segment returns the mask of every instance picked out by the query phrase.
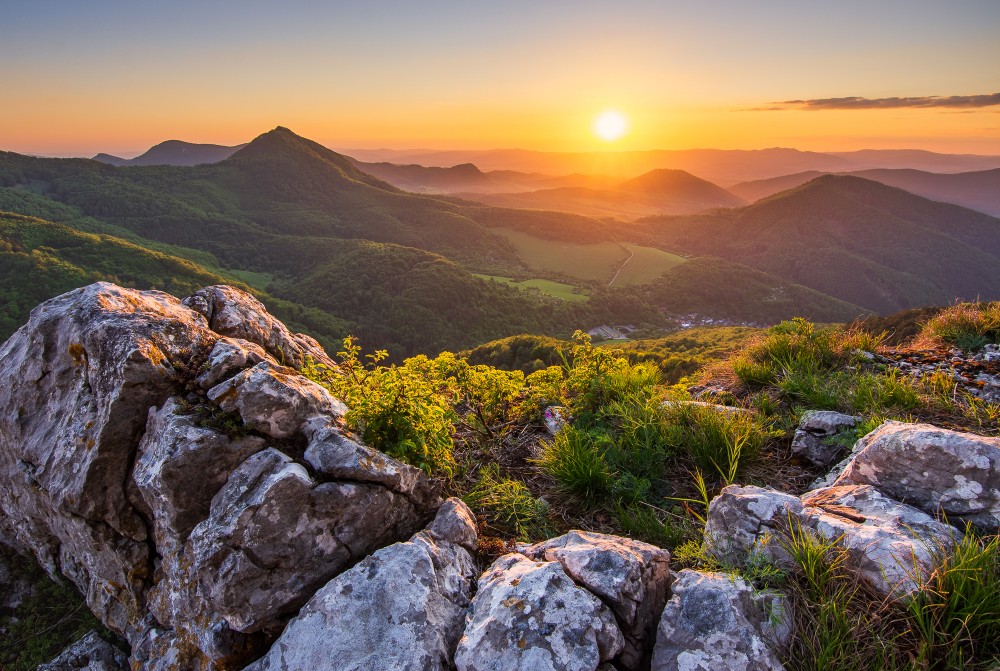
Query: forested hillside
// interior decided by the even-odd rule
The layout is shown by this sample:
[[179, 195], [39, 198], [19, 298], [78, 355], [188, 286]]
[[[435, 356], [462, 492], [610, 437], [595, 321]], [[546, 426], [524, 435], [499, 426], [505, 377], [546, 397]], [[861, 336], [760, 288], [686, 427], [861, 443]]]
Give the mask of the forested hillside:
[[[45, 159], [0, 152], [0, 209], [45, 220], [32, 226], [62, 224], [61, 235], [98, 234], [102, 243], [144, 259], [143, 253], [169, 257], [209, 283], [241, 281], [254, 288], [279, 316], [328, 343], [351, 332], [373, 347], [386, 347], [394, 358], [475, 346], [483, 342], [526, 332], [563, 336], [604, 323], [628, 323], [654, 330], [674, 326], [677, 312], [738, 321], [767, 323], [802, 314], [823, 321], [847, 321], [864, 310], [778, 278], [715, 260], [685, 260], [652, 284], [608, 288], [607, 280], [574, 280], [587, 300], [571, 303], [500, 281], [482, 280], [471, 273], [528, 279], [533, 273], [507, 236], [510, 231], [566, 245], [611, 241], [631, 233], [597, 220], [571, 214], [487, 207], [458, 200], [408, 194], [358, 170], [352, 161], [281, 127], [261, 136], [219, 164], [193, 166], [116, 167], [84, 159]], [[60, 282], [34, 284], [23, 274], [11, 278], [7, 290], [13, 298], [7, 313], [9, 331], [26, 317], [27, 306], [90, 280], [114, 278], [137, 287], [180, 291], [195, 284], [180, 270], [172, 285], [163, 274], [139, 272], [139, 261], [89, 258], [63, 259], [76, 270], [61, 269]], [[61, 245], [49, 243], [57, 258], [68, 253]], [[623, 246], [621, 263], [631, 260]]]

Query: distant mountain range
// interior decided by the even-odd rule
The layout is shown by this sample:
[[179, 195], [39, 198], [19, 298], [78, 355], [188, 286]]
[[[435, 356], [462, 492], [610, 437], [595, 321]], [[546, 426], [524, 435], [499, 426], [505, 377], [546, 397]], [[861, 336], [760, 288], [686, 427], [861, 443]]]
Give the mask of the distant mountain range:
[[[942, 174], [912, 169], [872, 169], [838, 174], [860, 177], [903, 189], [930, 199], [957, 204], [995, 216], [1000, 216], [1000, 169], [948, 174]], [[825, 173], [810, 171], [768, 179], [741, 183], [730, 187], [729, 191], [751, 202], [803, 184]]]
[[514, 193], [479, 194], [461, 193], [455, 195], [477, 200], [484, 203], [505, 207], [564, 211], [588, 216], [630, 219], [657, 214], [689, 214], [720, 207], [735, 207], [747, 203], [743, 199], [718, 186], [682, 170], [659, 169], [606, 188], [592, 188], [581, 186], [571, 186]]
[[543, 152], [515, 149], [501, 149], [485, 151], [377, 150], [350, 149], [345, 152], [359, 160], [368, 162], [383, 161], [431, 166], [450, 166], [470, 162], [483, 171], [503, 170], [560, 175], [575, 173], [615, 176], [620, 180], [662, 168], [683, 170], [724, 187], [741, 182], [768, 178], [813, 170], [826, 173], [876, 168], [910, 168], [938, 172], [963, 172], [1000, 168], [1000, 156], [941, 154], [915, 150], [870, 150], [834, 153], [805, 152], [784, 147], [756, 150], [728, 150], [710, 149], [572, 153]]
[[[857, 177], [825, 175], [747, 206], [720, 187], [684, 171], [659, 169], [629, 180], [570, 174], [569, 188], [628, 195], [633, 202], [685, 195], [697, 208], [716, 208], [701, 214], [651, 217], [629, 224], [573, 214], [496, 207], [450, 197], [409, 193], [359, 168], [358, 162], [280, 127], [262, 135], [219, 162], [186, 167], [117, 167], [86, 159], [45, 159], [0, 152], [0, 210], [23, 216], [4, 215], [0, 254], [29, 270], [8, 276], [2, 316], [15, 325], [42, 293], [89, 277], [180, 291], [194, 281], [246, 282], [265, 300], [277, 304], [283, 319], [331, 344], [351, 332], [368, 346], [389, 348], [394, 356], [459, 348], [518, 333], [570, 334], [573, 329], [606, 322], [666, 326], [671, 314], [692, 313], [731, 320], [763, 323], [800, 315], [823, 321], [844, 321], [867, 311], [886, 312], [917, 305], [946, 304], [958, 298], [995, 297], [1000, 289], [1000, 219]], [[644, 263], [635, 252], [642, 245], [682, 255], [662, 276], [642, 284], [608, 287], [607, 280], [573, 278], [524, 259], [543, 242], [557, 254], [584, 259], [596, 249], [622, 254], [619, 264]], [[463, 165], [435, 172], [423, 166], [381, 167], [399, 177], [406, 172], [419, 182], [434, 174], [441, 184], [523, 179]], [[573, 284], [588, 300], [570, 303], [502, 281], [485, 281], [472, 274]], [[174, 280], [161, 268], [178, 268]], [[122, 259], [109, 266], [101, 257]], [[62, 278], [39, 283], [38, 277]]]
[[654, 217], [635, 224], [634, 238], [646, 233], [646, 243], [686, 254], [716, 256], [764, 271], [881, 313], [930, 304], [945, 305], [957, 299], [1000, 299], [1000, 219], [954, 205], [932, 201], [902, 190], [855, 176], [823, 175], [795, 188], [771, 196], [746, 207], [709, 214], [680, 217]]
[[227, 146], [208, 144], [198, 144], [175, 140], [168, 140], [154, 146], [141, 155], [131, 159], [125, 159], [102, 152], [92, 159], [116, 166], [134, 165], [139, 166], [162, 165], [188, 166], [215, 163], [226, 159], [245, 145]]

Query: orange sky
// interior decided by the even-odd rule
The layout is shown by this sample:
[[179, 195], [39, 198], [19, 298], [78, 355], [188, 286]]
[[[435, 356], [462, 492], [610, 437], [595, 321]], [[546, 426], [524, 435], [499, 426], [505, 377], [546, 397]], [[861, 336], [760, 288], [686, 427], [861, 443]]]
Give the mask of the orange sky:
[[[871, 109], [753, 111], [779, 101], [859, 96], [873, 101], [896, 97], [979, 96], [1000, 92], [1000, 3], [993, 0], [897, 0], [814, 3], [799, 0], [599, 3], [595, 2], [407, 3], [380, 0], [349, 8], [294, 1], [279, 8], [258, 2], [171, 3], [153, 8], [109, 0], [80, 3], [41, 0], [6, 9], [0, 27], [0, 85], [5, 94], [0, 110], [0, 149], [51, 155], [136, 154], [165, 138], [236, 145], [280, 124], [331, 147], [454, 148], [517, 147], [551, 151], [793, 147], [817, 151], [869, 148], [919, 148], [945, 152], [1000, 154], [1000, 105]], [[611, 107], [629, 116], [629, 133], [614, 143], [603, 142], [592, 133], [593, 117]]]

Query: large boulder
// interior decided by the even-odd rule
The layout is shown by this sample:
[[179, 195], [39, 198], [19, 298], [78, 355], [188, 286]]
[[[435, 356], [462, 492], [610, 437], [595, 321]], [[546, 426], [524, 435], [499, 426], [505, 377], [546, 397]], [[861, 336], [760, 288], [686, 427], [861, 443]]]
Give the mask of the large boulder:
[[266, 442], [262, 437], [253, 435], [231, 436], [203, 425], [201, 418], [179, 397], [171, 397], [159, 408], [150, 409], [145, 433], [138, 447], [138, 457], [132, 475], [152, 518], [161, 555], [176, 549], [187, 537], [196, 524], [208, 517], [211, 501], [237, 467], [250, 456], [266, 448]]
[[611, 610], [589, 591], [576, 585], [558, 562], [537, 562], [517, 553], [501, 556], [479, 580], [478, 591], [469, 609], [464, 633], [457, 647], [454, 663], [458, 671], [595, 671], [602, 662], [613, 659], [624, 648], [624, 640]]
[[129, 290], [100, 282], [39, 305], [26, 325], [0, 347], [0, 537], [31, 552], [52, 574], [63, 573], [84, 592], [91, 610], [132, 645], [132, 667], [153, 670], [237, 668], [266, 651], [291, 616], [326, 582], [376, 549], [408, 537], [425, 525], [440, 501], [427, 475], [357, 442], [343, 427], [344, 406], [324, 389], [280, 363], [329, 362], [311, 339], [292, 334], [247, 293], [216, 286], [187, 301], [197, 312], [167, 294]]
[[758, 487], [730, 485], [710, 503], [703, 541], [707, 552], [729, 566], [743, 566], [754, 553], [786, 569], [794, 568], [794, 564], [787, 548], [791, 532], [806, 531], [846, 549], [850, 566], [884, 595], [899, 595], [911, 592], [933, 566], [936, 555], [951, 546], [955, 530], [913, 507], [888, 498], [871, 486], [843, 486], [814, 490], [800, 497]]
[[308, 601], [264, 658], [249, 667], [247, 671], [310, 671], [327, 667], [335, 659], [338, 671], [447, 671], [463, 628], [477, 573], [467, 547], [475, 544], [476, 531], [471, 512], [460, 500], [451, 499], [439, 512], [430, 528], [413, 536], [409, 541], [384, 547], [329, 582]]
[[192, 374], [188, 366], [216, 341], [204, 318], [165, 293], [126, 290], [108, 283], [97, 283], [49, 300], [33, 310], [28, 323], [0, 347], [0, 517], [51, 574], [63, 573], [84, 592], [91, 610], [107, 624], [122, 633], [134, 632], [144, 608], [145, 592], [152, 577], [153, 560], [146, 523], [130, 499], [128, 484], [137, 444], [145, 428], [148, 411], [179, 391]]
[[942, 514], [953, 524], [972, 523], [985, 530], [994, 531], [1000, 527], [1000, 438], [986, 437], [939, 428], [931, 425], [888, 422], [863, 438], [835, 481], [835, 485], [861, 484], [872, 486], [891, 498], [910, 504], [932, 515]]
[[572, 531], [568, 534], [519, 549], [523, 554], [537, 561], [557, 561], [568, 576], [597, 596], [612, 609], [625, 639], [625, 647], [618, 661], [623, 666], [630, 669], [639, 668], [648, 657], [659, 616], [665, 604], [670, 577], [668, 551], [646, 543], [620, 537], [584, 531]]
[[150, 597], [157, 620], [197, 639], [200, 650], [218, 662], [244, 654], [246, 639], [231, 632], [247, 634], [280, 630], [282, 619], [302, 606], [320, 587], [360, 557], [419, 528], [429, 511], [417, 508], [405, 495], [382, 486], [355, 482], [324, 482], [315, 480], [303, 466], [272, 447], [253, 455], [237, 468], [213, 500], [209, 516], [192, 530], [182, 554], [164, 559], [164, 577]]
[[952, 546], [956, 530], [913, 507], [888, 498], [870, 486], [847, 485], [811, 491], [801, 498], [804, 505], [803, 524], [824, 540], [833, 542], [847, 551], [848, 566], [869, 582], [883, 595], [905, 595], [919, 588], [935, 566], [935, 560]]
[[706, 573], [684, 569], [678, 574], [671, 587], [672, 595], [660, 619], [651, 667], [652, 671], [778, 671], [784, 668], [773, 650], [787, 642], [791, 632], [791, 615], [785, 599], [777, 595], [754, 591], [743, 579], [720, 573]]
[[777, 564], [788, 566], [790, 560], [780, 541], [791, 525], [801, 520], [803, 507], [799, 498], [779, 491], [753, 486], [730, 485], [725, 488], [710, 502], [704, 534], [705, 551], [726, 565], [741, 566], [751, 554], [761, 554]]

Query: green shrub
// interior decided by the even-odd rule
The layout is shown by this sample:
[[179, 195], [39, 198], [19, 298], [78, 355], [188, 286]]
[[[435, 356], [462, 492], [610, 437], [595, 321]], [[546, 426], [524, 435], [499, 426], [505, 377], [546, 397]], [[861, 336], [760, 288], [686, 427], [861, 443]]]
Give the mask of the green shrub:
[[529, 490], [520, 481], [502, 477], [498, 465], [490, 464], [480, 472], [478, 481], [469, 493], [465, 495], [464, 500], [474, 510], [486, 513], [489, 523], [519, 540], [526, 541], [536, 540], [546, 537], [550, 532], [546, 517], [550, 508], [545, 502], [532, 496]]
[[431, 473], [452, 475], [454, 467], [454, 448], [452, 436], [457, 417], [453, 408], [453, 401], [456, 391], [452, 381], [438, 375], [433, 362], [423, 355], [408, 360], [401, 366], [392, 365], [387, 367], [377, 365], [387, 356], [384, 350], [368, 356], [369, 365], [360, 360], [360, 348], [351, 337], [344, 339], [344, 350], [338, 353], [340, 373], [310, 363], [304, 367], [303, 373], [326, 386], [349, 407], [346, 422], [375, 448]]
[[701, 468], [716, 474], [724, 484], [730, 484], [759, 453], [770, 433], [750, 411], [726, 411], [676, 400], [667, 407], [668, 442], [675, 451], [690, 458]]
[[881, 671], [885, 669], [908, 668], [907, 641], [896, 628], [899, 614], [846, 566], [848, 553], [835, 542], [820, 539], [812, 532], [791, 524], [786, 535], [779, 541], [792, 559], [793, 569], [789, 576], [788, 593], [796, 620], [791, 644], [784, 661], [785, 666], [792, 671]]
[[922, 400], [913, 382], [894, 368], [882, 373], [860, 373], [852, 376], [848, 393], [848, 402], [853, 410], [866, 414], [886, 414], [912, 411], [921, 407]]
[[544, 452], [538, 463], [542, 470], [554, 479], [561, 494], [571, 498], [588, 508], [596, 507], [610, 493], [612, 478], [604, 453], [610, 443], [610, 439], [605, 435], [597, 435], [571, 426], [567, 426], [555, 436], [553, 441], [542, 444]]

